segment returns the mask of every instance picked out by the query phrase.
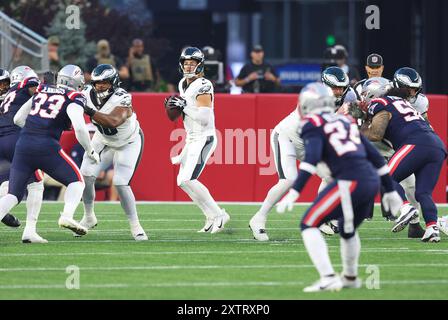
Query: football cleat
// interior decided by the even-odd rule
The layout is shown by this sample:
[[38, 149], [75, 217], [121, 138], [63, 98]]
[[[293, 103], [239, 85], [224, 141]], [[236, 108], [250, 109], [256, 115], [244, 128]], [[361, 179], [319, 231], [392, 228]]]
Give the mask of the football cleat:
[[79, 235], [86, 235], [88, 232], [88, 230], [73, 219], [62, 216], [59, 219], [58, 223], [60, 227], [66, 228], [70, 230]]
[[205, 224], [203, 228], [197, 231], [199, 233], [206, 233], [211, 232], [212, 228], [213, 228], [213, 224], [214, 220], [213, 218], [207, 218]]
[[97, 226], [97, 219], [95, 215], [93, 215], [90, 217], [86, 217], [86, 215], [84, 215], [80, 222], [81, 225], [87, 229], [92, 229]]
[[142, 227], [138, 224], [139, 225], [131, 226], [131, 231], [133, 238], [137, 241], [144, 241], [148, 240], [148, 237]]
[[259, 241], [268, 241], [269, 239], [265, 227], [265, 223], [263, 223], [252, 218], [249, 223], [249, 227], [251, 230], [253, 234], [254, 239], [258, 240]]
[[11, 214], [7, 213], [1, 221], [4, 224], [9, 227], [18, 228], [21, 224], [18, 218], [17, 218]]
[[214, 234], [220, 232], [224, 229], [225, 224], [230, 220], [230, 217], [228, 213], [223, 209], [222, 210], [222, 214], [216, 217], [214, 221], [211, 233]]
[[332, 220], [328, 222], [328, 224], [335, 234], [339, 233], [338, 222], [337, 220]]
[[440, 237], [439, 228], [436, 226], [438, 225], [434, 225], [427, 227], [427, 228], [424, 235], [421, 240], [421, 241], [426, 242], [440, 242]]
[[331, 236], [329, 235], [334, 235], [335, 233], [331, 227], [326, 223], [325, 223], [320, 226], [319, 225], [319, 230], [325, 235]]
[[411, 223], [409, 224], [408, 233], [408, 238], [422, 238], [425, 232], [425, 230], [421, 227], [420, 223]]
[[349, 288], [358, 289], [362, 287], [362, 281], [357, 277], [354, 279], [348, 279], [347, 277], [343, 276], [341, 276], [341, 280], [343, 284], [343, 288]]
[[445, 217], [440, 217], [438, 220], [438, 226], [440, 230], [441, 231], [445, 234], [448, 235], [448, 216], [443, 216]]
[[343, 284], [341, 279], [338, 276], [334, 275], [335, 276], [321, 278], [321, 279], [317, 281], [313, 284], [309, 286], [304, 288], [303, 291], [307, 293], [315, 292], [330, 291], [339, 291], [343, 288]]
[[40, 236], [35, 232], [34, 233], [26, 234], [25, 233], [22, 237], [22, 243], [48, 243], [48, 241]]
[[412, 219], [414, 219], [418, 217], [418, 212], [415, 208], [410, 205], [405, 205], [400, 209], [401, 213], [399, 217], [395, 220], [395, 223], [391, 231], [395, 233], [398, 232], [402, 231], [409, 223]]

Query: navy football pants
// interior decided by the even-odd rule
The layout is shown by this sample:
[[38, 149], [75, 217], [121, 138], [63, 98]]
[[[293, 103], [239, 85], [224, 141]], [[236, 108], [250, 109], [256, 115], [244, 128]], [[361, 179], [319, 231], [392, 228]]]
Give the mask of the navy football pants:
[[415, 199], [419, 202], [422, 209], [422, 213], [427, 226], [436, 224], [437, 220], [437, 209], [432, 197], [432, 193], [438, 180], [446, 155], [444, 150], [436, 147], [421, 145], [403, 145], [400, 149], [396, 151], [394, 155], [390, 160], [388, 164], [392, 178], [394, 179], [394, 186], [404, 201], [407, 201], [404, 190], [399, 183], [413, 173], [416, 178], [416, 184]]

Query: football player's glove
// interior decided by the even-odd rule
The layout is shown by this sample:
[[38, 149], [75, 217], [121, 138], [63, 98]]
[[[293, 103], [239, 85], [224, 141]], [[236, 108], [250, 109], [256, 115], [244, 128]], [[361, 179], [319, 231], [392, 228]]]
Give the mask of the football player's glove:
[[164, 104], [166, 109], [178, 109], [182, 110], [185, 108], [186, 104], [186, 100], [183, 98], [179, 96], [174, 95], [166, 98]]
[[395, 218], [399, 215], [401, 206], [403, 205], [403, 201], [397, 191], [394, 191], [383, 194], [382, 199], [382, 203], [386, 212], [390, 212]]
[[91, 151], [87, 153], [87, 156], [96, 164], [100, 162], [100, 158], [98, 153], [94, 150], [92, 149]]
[[276, 211], [279, 213], [283, 213], [287, 210], [288, 211], [292, 211], [293, 207], [294, 204], [299, 197], [301, 195], [295, 189], [291, 188], [286, 196], [277, 204]]

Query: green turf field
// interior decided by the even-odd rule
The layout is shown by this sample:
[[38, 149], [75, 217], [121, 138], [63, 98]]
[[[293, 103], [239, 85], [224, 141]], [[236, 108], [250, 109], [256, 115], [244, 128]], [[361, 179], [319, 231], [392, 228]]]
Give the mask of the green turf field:
[[[142, 204], [138, 206], [141, 221], [151, 240], [139, 244], [132, 239], [126, 219], [119, 204], [96, 204], [96, 212], [99, 222], [98, 227], [82, 238], [73, 238], [70, 232], [57, 226], [58, 213], [62, 208], [62, 204], [44, 204], [38, 225], [39, 234], [51, 241], [47, 244], [21, 244], [23, 227], [16, 231], [0, 225], [0, 299], [283, 299], [448, 299], [448, 238], [443, 235], [440, 244], [430, 244], [406, 238], [407, 230], [395, 235], [389, 231], [391, 224], [383, 220], [377, 210], [375, 220], [363, 224], [360, 230], [362, 249], [359, 272], [361, 277], [373, 284], [367, 270], [379, 268], [380, 289], [347, 290], [336, 293], [304, 294], [302, 288], [319, 278], [303, 246], [297, 226], [301, 215], [306, 207], [297, 207], [294, 213], [281, 215], [272, 212], [267, 226], [271, 241], [264, 243], [256, 242], [247, 226], [251, 216], [256, 210], [257, 206], [224, 205], [232, 218], [226, 231], [216, 235], [195, 233], [203, 226], [203, 216], [194, 205], [164, 205]], [[66, 273], [66, 268], [72, 264], [80, 268], [80, 289], [66, 289], [66, 280], [71, 274]], [[340, 272], [339, 237], [326, 237], [335, 270]], [[24, 222], [25, 208], [22, 204], [13, 212]], [[442, 208], [440, 212], [446, 214], [447, 208]], [[81, 219], [79, 212], [75, 218]]]

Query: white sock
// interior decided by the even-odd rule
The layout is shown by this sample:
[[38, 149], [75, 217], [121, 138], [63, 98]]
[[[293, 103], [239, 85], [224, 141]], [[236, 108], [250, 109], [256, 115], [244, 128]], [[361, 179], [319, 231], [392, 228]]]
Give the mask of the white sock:
[[193, 191], [199, 202], [201, 202], [203, 206], [207, 209], [207, 213], [213, 218], [222, 214], [221, 208], [217, 204], [211, 195], [209, 191], [202, 183], [197, 180], [190, 180], [185, 182], [192, 191]]
[[6, 195], [0, 199], [0, 220], [2, 220], [6, 214], [10, 212], [18, 203], [18, 201], [17, 197], [11, 194], [8, 194]]
[[313, 263], [319, 273], [321, 278], [331, 275], [335, 274], [333, 267], [332, 267], [326, 243], [319, 229], [317, 228], [308, 228], [302, 231], [302, 236], [304, 244]]
[[262, 222], [266, 222], [268, 214], [275, 205], [290, 188], [294, 182], [294, 181], [286, 179], [280, 179], [275, 185], [271, 187], [260, 209], [256, 214], [256, 219]]
[[207, 219], [214, 217], [212, 216], [214, 215], [209, 212], [209, 209], [204, 203], [200, 201], [199, 197], [196, 194], [192, 188], [190, 188], [190, 184], [186, 183], [182, 183], [180, 186], [184, 192], [186, 192], [188, 195], [192, 200], [200, 209], [203, 213]]
[[120, 203], [127, 216], [128, 219], [131, 226], [139, 226], [140, 224], [137, 212], [136, 206], [135, 197], [130, 186], [126, 185], [122, 185], [118, 186], [115, 186], [120, 197]]
[[0, 198], [3, 197], [8, 194], [9, 185], [9, 181], [4, 181], [0, 186]]
[[341, 247], [340, 248], [341, 258], [343, 266], [343, 275], [351, 277], [356, 277], [358, 274], [358, 262], [361, 248], [361, 244], [359, 236], [357, 232], [355, 232], [355, 235], [349, 239], [340, 238], [340, 243]]
[[64, 197], [64, 203], [65, 201], [64, 209], [62, 215], [68, 218], [73, 219], [74, 214], [76, 209], [80, 202], [83, 192], [85, 186], [84, 182], [79, 181], [75, 181], [77, 182], [70, 183], [67, 187]]
[[96, 177], [92, 176], [84, 176], [85, 186], [82, 197], [83, 199], [84, 211], [84, 215], [88, 218], [92, 218], [94, 215], [94, 209], [95, 189], [95, 185]]
[[35, 182], [27, 185], [28, 192], [28, 196], [26, 202], [27, 214], [26, 221], [26, 225], [24, 230], [24, 234], [27, 233], [36, 233], [36, 226], [42, 203], [44, 188], [43, 180], [39, 182]]

